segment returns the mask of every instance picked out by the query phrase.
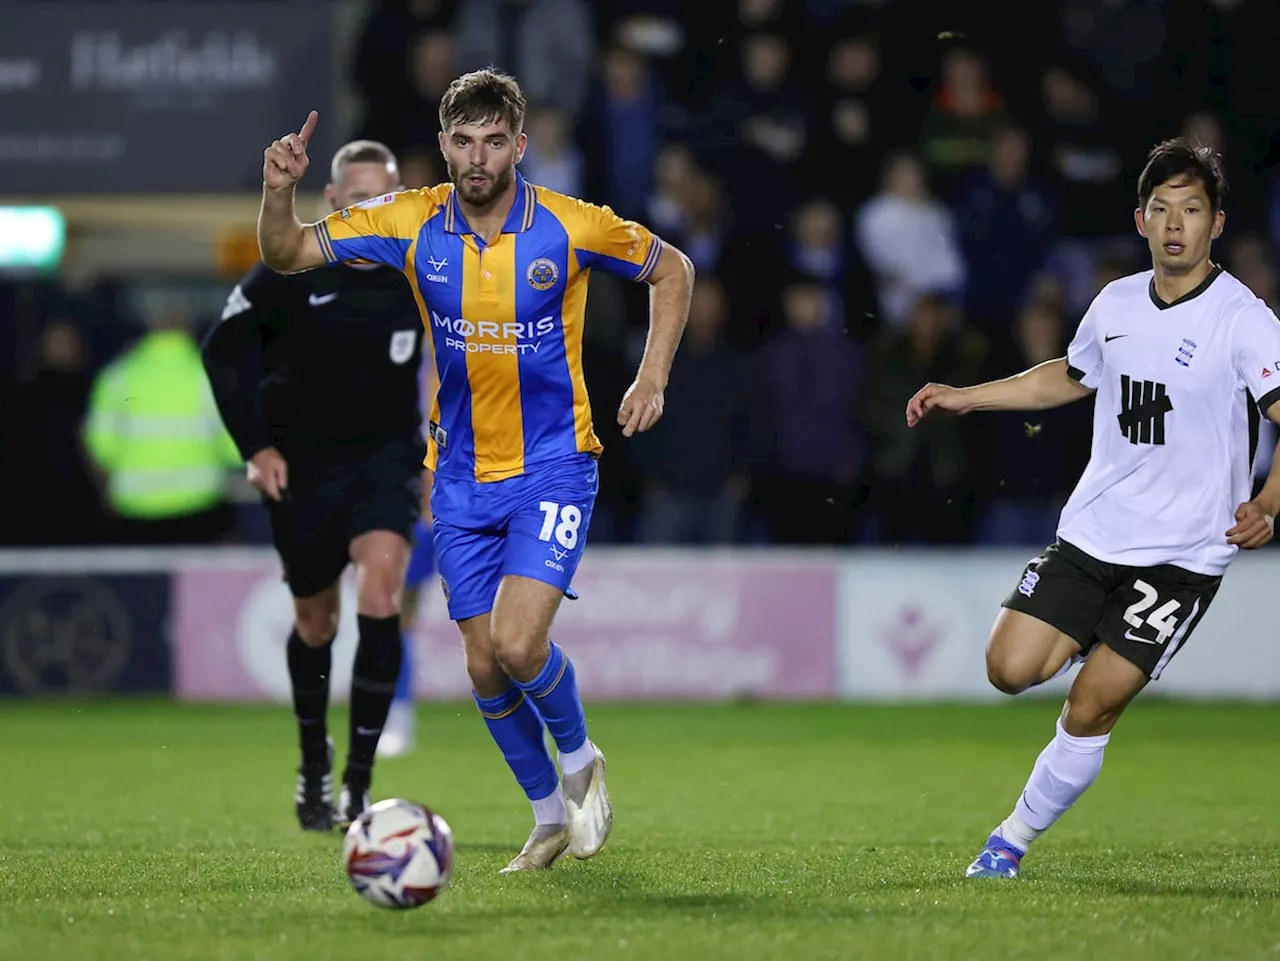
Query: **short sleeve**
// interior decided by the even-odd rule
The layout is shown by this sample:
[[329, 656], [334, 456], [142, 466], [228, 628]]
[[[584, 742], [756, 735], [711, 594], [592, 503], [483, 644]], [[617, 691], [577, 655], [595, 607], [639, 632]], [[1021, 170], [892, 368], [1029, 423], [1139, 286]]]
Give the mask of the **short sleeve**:
[[1260, 301], [1254, 301], [1238, 314], [1232, 332], [1232, 356], [1236, 372], [1263, 414], [1280, 398], [1280, 323], [1275, 314]]
[[622, 218], [607, 206], [599, 206], [579, 201], [575, 205], [570, 231], [572, 244], [580, 264], [585, 269], [599, 269], [635, 281], [646, 281], [655, 269], [662, 252], [663, 242], [646, 227], [636, 222]]
[[430, 187], [381, 195], [332, 213], [314, 225], [315, 234], [327, 263], [334, 264], [361, 261], [404, 269], [408, 250], [423, 224], [438, 208], [437, 198]]
[[1068, 375], [1090, 390], [1096, 390], [1100, 382], [1103, 371], [1103, 357], [1096, 331], [1097, 327], [1096, 320], [1098, 300], [1096, 298], [1081, 321], [1067, 349]]

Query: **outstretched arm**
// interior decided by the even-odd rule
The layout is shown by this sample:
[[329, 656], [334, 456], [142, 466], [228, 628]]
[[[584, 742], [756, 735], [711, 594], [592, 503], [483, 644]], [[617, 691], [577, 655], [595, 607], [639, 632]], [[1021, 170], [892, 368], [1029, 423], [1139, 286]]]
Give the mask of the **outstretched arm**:
[[928, 384], [915, 394], [907, 404], [906, 415], [908, 425], [913, 427], [931, 410], [940, 409], [962, 414], [982, 410], [1041, 410], [1061, 406], [1092, 393], [1073, 373], [1065, 357], [1043, 363], [1010, 377], [964, 388], [938, 384]]
[[323, 266], [326, 262], [319, 240], [312, 226], [303, 224], [296, 215], [294, 200], [295, 187], [309, 165], [306, 148], [318, 120], [318, 113], [312, 110], [300, 131], [273, 142], [264, 152], [263, 193], [257, 228], [260, 251], [264, 263], [273, 270], [282, 273], [292, 273]]

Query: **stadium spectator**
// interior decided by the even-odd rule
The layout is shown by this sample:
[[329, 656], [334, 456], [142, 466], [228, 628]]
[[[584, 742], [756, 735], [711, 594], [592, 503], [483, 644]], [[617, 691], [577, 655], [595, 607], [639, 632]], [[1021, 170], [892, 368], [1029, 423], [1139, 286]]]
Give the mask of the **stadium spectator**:
[[[668, 0], [592, 4], [579, 0], [366, 0], [346, 79], [358, 102], [355, 133], [383, 140], [400, 152], [405, 186], [435, 185], [445, 179], [436, 139], [436, 100], [461, 63], [494, 62], [517, 73], [534, 96], [524, 174], [651, 224], [720, 278], [727, 303], [721, 339], [735, 351], [764, 357], [795, 332], [795, 282], [828, 295], [818, 315], [851, 338], [855, 354], [874, 338], [876, 356], [905, 351], [912, 305], [922, 297], [949, 301], [947, 343], [986, 345], [964, 357], [983, 372], [1024, 359], [1049, 340], [1050, 316], [1069, 334], [1103, 278], [1136, 268], [1130, 254], [1143, 252], [1132, 225], [1134, 166], [1153, 142], [1181, 131], [1224, 150], [1231, 183], [1225, 239], [1229, 268], [1268, 299], [1280, 237], [1280, 111], [1267, 5], [1203, 0], [1175, 9], [1148, 1], [1063, 0], [1043, 9], [952, 11], [922, 34], [924, 15], [944, 7], [877, 0], [733, 0], [717, 12]], [[584, 349], [593, 398], [636, 362], [635, 338], [646, 322], [648, 300], [596, 273]], [[649, 462], [622, 452], [604, 470], [592, 540], [628, 539], [640, 532]], [[988, 507], [1013, 495], [1030, 513], [1051, 509], [1048, 460], [1025, 467], [1002, 489], [995, 486], [1011, 470], [975, 453], [962, 470], [989, 539]], [[86, 330], [91, 369], [119, 338], [113, 317], [137, 279], [125, 276], [88, 297], [95, 327]], [[1045, 447], [1058, 430], [1047, 418], [1033, 437], [1022, 421], [1001, 426], [998, 418], [983, 421], [994, 435], [1008, 427], [1012, 450]], [[754, 397], [762, 407], [799, 408], [786, 390]], [[772, 510], [765, 485], [756, 485], [745, 507]], [[1001, 45], [997, 28], [1036, 38], [1035, 44]], [[867, 446], [867, 430], [855, 417], [851, 441]], [[604, 404], [594, 415], [608, 435], [613, 414]], [[1267, 234], [1269, 250], [1241, 235], [1254, 230]], [[683, 416], [673, 404], [667, 427]]]
[[960, 252], [952, 213], [929, 192], [925, 168], [915, 155], [904, 150], [891, 154], [884, 167], [881, 190], [859, 208], [855, 222], [855, 238], [862, 256], [874, 273], [879, 292], [879, 306], [882, 322], [892, 327], [903, 327], [917, 299], [926, 294], [962, 295], [967, 269]]
[[518, 77], [528, 101], [557, 108], [577, 122], [592, 86], [591, 73], [595, 51], [595, 34], [589, 5], [582, 0], [468, 0], [460, 4], [453, 28], [455, 32], [454, 74], [459, 74], [493, 65]]
[[940, 194], [949, 197], [957, 176], [991, 162], [994, 134], [1007, 117], [1003, 96], [994, 88], [986, 61], [973, 50], [963, 47], [952, 47], [942, 58], [938, 87], [924, 119], [918, 147], [919, 154], [927, 165]]
[[685, 337], [673, 367], [666, 392], [667, 404], [686, 412], [668, 424], [661, 423], [636, 447], [643, 451], [646, 483], [645, 502], [639, 524], [640, 543], [718, 544], [736, 540], [748, 484], [745, 459], [750, 397], [748, 370], [743, 357], [727, 345], [723, 337], [728, 304], [723, 285], [712, 276], [702, 275], [695, 285]]
[[967, 318], [989, 335], [1006, 335], [1013, 317], [1033, 276], [1044, 267], [1053, 242], [1056, 215], [1055, 201], [1047, 187], [1029, 177], [1030, 142], [1024, 130], [1014, 126], [1002, 126], [994, 136], [991, 161], [986, 168], [971, 175], [960, 192], [956, 207], [960, 241], [969, 272], [964, 306]]
[[782, 544], [846, 544], [854, 541], [865, 455], [864, 435], [860, 426], [865, 374], [864, 352], [830, 313], [830, 299], [821, 283], [808, 277], [793, 277], [783, 289], [782, 310], [786, 326], [766, 342], [758, 354], [753, 426], [756, 475], [755, 502], [766, 518], [773, 542]]
[[646, 57], [619, 44], [605, 52], [601, 66], [601, 82], [587, 112], [581, 140], [585, 154], [595, 169], [587, 172], [594, 186], [593, 195], [623, 216], [642, 219], [654, 184], [655, 169], [662, 140], [660, 85]]
[[243, 466], [243, 460], [221, 422], [201, 358], [199, 345], [191, 334], [184, 312], [174, 304], [159, 304], [148, 316], [148, 332], [95, 376], [85, 419], [85, 445], [102, 479], [104, 504], [115, 521], [112, 540], [128, 544], [190, 544], [218, 542], [230, 536], [236, 520], [228, 498], [229, 469]]
[[[53, 318], [41, 332], [35, 371], [5, 395], [0, 416], [0, 487], [6, 505], [2, 522], [7, 531], [5, 540], [16, 545], [73, 545], [96, 541], [102, 534], [97, 492], [90, 477], [81, 442], [82, 422], [92, 380], [87, 370], [87, 348], [79, 328], [67, 319]], [[58, 505], [54, 510], [29, 509], [43, 503]]]
[[547, 187], [558, 192], [576, 196], [582, 195], [584, 180], [584, 161], [581, 153], [571, 138], [567, 117], [556, 107], [534, 107], [528, 112], [525, 128], [530, 140], [521, 167], [524, 176], [532, 183]]
[[954, 307], [940, 297], [924, 294], [913, 303], [904, 328], [884, 330], [870, 351], [866, 421], [870, 431], [874, 502], [880, 542], [890, 544], [956, 544], [968, 541], [973, 520], [970, 433], [967, 424], [941, 420], [931, 432], [922, 433], [927, 421], [912, 430], [891, 403], [912, 383], [974, 384], [977, 371], [972, 344]]

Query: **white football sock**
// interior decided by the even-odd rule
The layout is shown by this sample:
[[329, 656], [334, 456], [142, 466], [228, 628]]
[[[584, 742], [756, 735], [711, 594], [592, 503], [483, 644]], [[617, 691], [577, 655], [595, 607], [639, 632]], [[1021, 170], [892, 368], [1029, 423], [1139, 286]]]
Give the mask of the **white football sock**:
[[1091, 737], [1077, 737], [1066, 733], [1059, 718], [1056, 735], [1038, 757], [1030, 777], [1012, 813], [997, 829], [999, 835], [1025, 852], [1033, 840], [1046, 830], [1071, 807], [1096, 779], [1102, 768], [1104, 749], [1109, 740], [1109, 734]]
[[562, 787], [558, 782], [553, 792], [546, 797], [530, 801], [537, 825], [564, 825], [567, 820]]
[[579, 748], [567, 754], [560, 752], [559, 757], [561, 772], [565, 775], [570, 775], [580, 772], [592, 764], [595, 759], [595, 747], [588, 738]]

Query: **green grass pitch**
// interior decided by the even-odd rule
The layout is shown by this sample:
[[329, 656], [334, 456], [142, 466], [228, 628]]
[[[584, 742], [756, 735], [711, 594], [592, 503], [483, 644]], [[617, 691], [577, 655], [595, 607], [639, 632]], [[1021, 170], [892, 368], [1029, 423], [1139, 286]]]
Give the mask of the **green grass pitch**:
[[[1051, 735], [1057, 705], [1040, 700], [988, 706], [600, 706], [589, 713], [592, 735], [608, 754], [617, 823], [608, 847], [591, 862], [567, 861], [539, 875], [499, 876], [497, 871], [522, 843], [531, 823], [528, 808], [471, 705], [423, 705], [416, 754], [380, 765], [374, 796], [407, 796], [436, 807], [453, 826], [459, 855], [452, 885], [436, 902], [414, 911], [391, 913], [366, 904], [349, 887], [339, 861], [340, 836], [303, 835], [292, 818], [294, 736], [288, 708], [179, 706], [162, 702], [7, 703], [0, 706], [0, 954], [2, 961], [300, 961], [601, 959], [1037, 959], [1243, 959], [1280, 957], [1280, 706], [1192, 705], [1139, 700], [1116, 732], [1097, 786], [1032, 850], [1019, 882], [964, 881], [963, 869], [1019, 791], [1036, 754]], [[332, 721], [342, 751], [345, 714]]]

